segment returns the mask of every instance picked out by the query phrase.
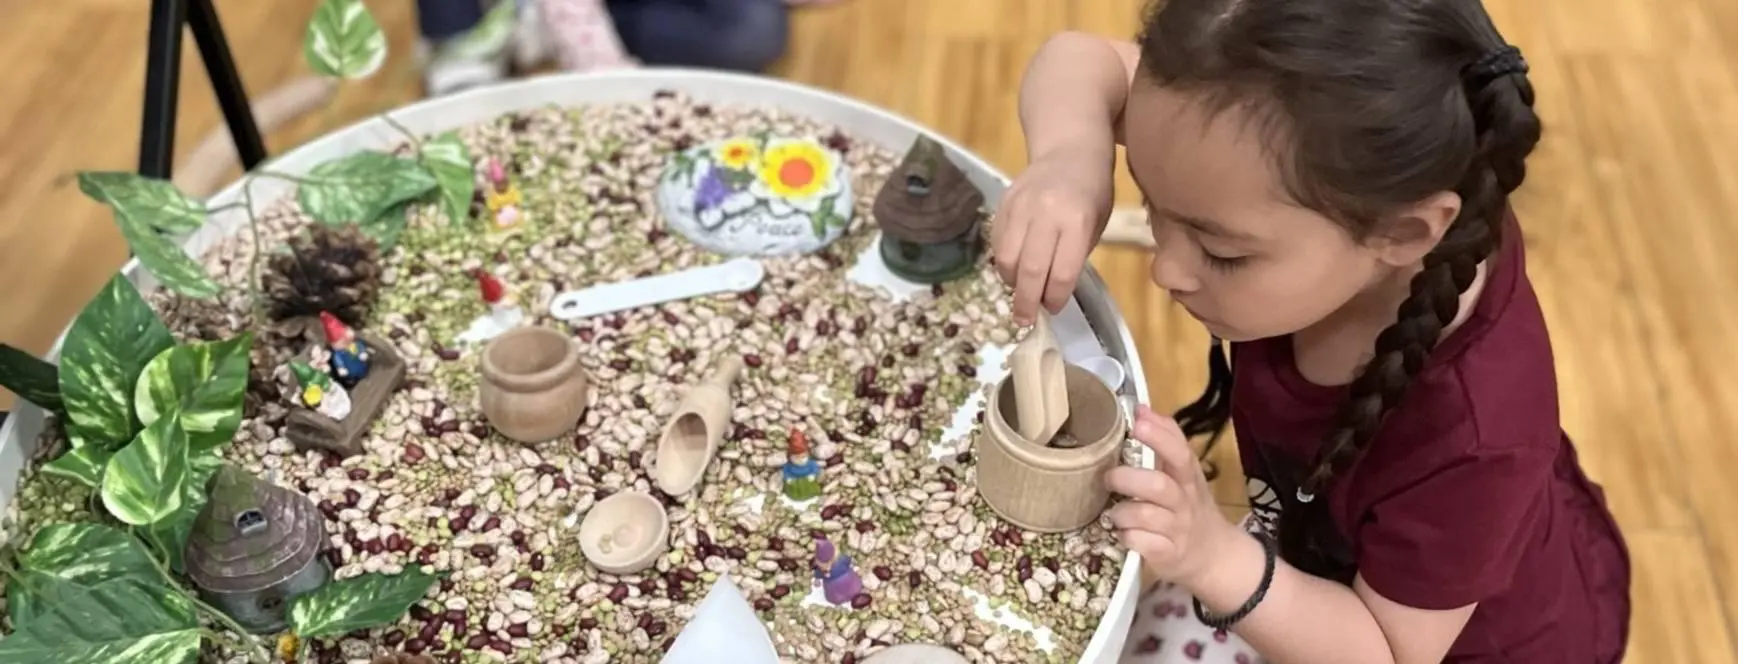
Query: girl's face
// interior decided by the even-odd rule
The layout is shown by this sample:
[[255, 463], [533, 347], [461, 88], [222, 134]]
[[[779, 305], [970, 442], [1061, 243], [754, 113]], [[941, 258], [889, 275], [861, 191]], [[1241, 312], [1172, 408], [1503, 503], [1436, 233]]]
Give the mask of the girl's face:
[[1289, 199], [1258, 126], [1239, 108], [1208, 115], [1198, 101], [1178, 91], [1164, 89], [1138, 76], [1124, 114], [1127, 164], [1147, 203], [1156, 244], [1150, 277], [1217, 337], [1235, 342], [1286, 335], [1316, 325], [1362, 294], [1395, 275], [1394, 252], [1359, 243], [1338, 223]]

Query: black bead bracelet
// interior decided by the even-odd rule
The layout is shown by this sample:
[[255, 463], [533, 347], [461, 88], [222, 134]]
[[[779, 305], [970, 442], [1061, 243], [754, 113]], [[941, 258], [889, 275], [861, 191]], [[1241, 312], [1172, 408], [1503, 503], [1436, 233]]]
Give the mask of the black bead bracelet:
[[1205, 625], [1216, 630], [1226, 630], [1247, 617], [1264, 598], [1270, 587], [1275, 573], [1277, 561], [1277, 547], [1273, 539], [1261, 534], [1253, 535], [1262, 545], [1265, 557], [1265, 568], [1259, 584], [1248, 600], [1234, 612], [1221, 616], [1213, 616], [1207, 612], [1198, 598], [1193, 599], [1193, 611], [1198, 620]]

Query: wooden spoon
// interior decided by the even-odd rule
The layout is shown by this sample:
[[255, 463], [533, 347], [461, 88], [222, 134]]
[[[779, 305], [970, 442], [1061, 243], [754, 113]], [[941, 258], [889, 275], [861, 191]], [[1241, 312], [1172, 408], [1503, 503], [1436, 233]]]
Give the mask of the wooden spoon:
[[1014, 418], [1019, 435], [1039, 445], [1046, 445], [1069, 418], [1069, 410], [1066, 369], [1058, 341], [1051, 327], [1048, 315], [1041, 312], [1030, 331], [1009, 355], [1009, 362], [1017, 412]]

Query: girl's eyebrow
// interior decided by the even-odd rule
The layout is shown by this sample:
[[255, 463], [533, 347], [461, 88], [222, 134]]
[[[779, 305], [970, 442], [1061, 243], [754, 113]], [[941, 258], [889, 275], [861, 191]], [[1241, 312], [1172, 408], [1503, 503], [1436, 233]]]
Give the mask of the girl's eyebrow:
[[1143, 196], [1143, 204], [1147, 206], [1149, 210], [1189, 226], [1200, 233], [1225, 239], [1246, 242], [1257, 242], [1261, 239], [1250, 234], [1230, 228], [1214, 220], [1183, 215], [1153, 204]]

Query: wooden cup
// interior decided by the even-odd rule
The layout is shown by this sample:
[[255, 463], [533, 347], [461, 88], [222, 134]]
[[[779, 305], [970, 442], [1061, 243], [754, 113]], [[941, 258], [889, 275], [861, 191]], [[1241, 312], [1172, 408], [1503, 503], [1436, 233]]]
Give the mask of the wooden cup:
[[1128, 424], [1116, 396], [1092, 373], [1070, 363], [1066, 369], [1070, 417], [1060, 432], [1078, 440], [1082, 445], [1065, 449], [1045, 446], [1049, 441], [1034, 442], [1021, 437], [1010, 422], [1017, 422], [1017, 406], [1011, 378], [1005, 378], [994, 387], [977, 440], [978, 489], [990, 507], [1004, 519], [1027, 530], [1046, 533], [1070, 531], [1089, 524], [1100, 515], [1110, 498], [1102, 474], [1120, 462]]

